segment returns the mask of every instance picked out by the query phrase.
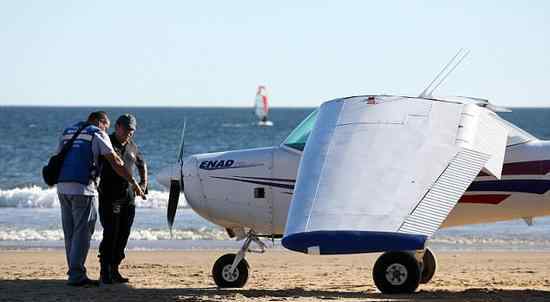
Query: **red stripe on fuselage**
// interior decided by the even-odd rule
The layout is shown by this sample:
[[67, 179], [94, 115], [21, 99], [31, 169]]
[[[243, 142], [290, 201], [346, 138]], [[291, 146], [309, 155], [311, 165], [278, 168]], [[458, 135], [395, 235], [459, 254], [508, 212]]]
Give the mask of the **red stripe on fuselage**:
[[511, 195], [505, 194], [488, 194], [486, 195], [463, 195], [459, 201], [457, 202], [462, 203], [468, 203], [487, 204], [491, 204], [495, 205], [498, 204]]

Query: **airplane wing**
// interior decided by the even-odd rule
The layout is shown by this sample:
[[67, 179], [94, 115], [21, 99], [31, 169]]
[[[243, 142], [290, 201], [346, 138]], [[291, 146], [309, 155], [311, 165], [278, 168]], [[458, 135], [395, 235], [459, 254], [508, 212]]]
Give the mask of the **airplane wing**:
[[332, 100], [325, 103], [320, 107], [317, 121], [306, 145], [300, 165], [294, 193], [291, 202], [283, 242], [285, 248], [306, 253], [319, 254], [337, 254], [422, 249], [426, 240], [436, 231], [481, 169], [500, 179], [507, 137], [506, 129], [494, 112], [476, 105], [416, 98], [371, 96]]

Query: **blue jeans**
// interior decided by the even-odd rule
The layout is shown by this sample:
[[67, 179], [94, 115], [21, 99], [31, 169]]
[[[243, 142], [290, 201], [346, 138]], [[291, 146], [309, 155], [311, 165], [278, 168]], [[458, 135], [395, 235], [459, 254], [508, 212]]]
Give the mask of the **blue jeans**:
[[87, 278], [85, 264], [90, 245], [91, 237], [94, 231], [97, 218], [96, 207], [95, 208], [96, 196], [74, 195], [67, 195], [58, 193], [61, 207], [62, 221], [67, 262], [69, 268], [68, 273], [68, 283], [76, 283]]

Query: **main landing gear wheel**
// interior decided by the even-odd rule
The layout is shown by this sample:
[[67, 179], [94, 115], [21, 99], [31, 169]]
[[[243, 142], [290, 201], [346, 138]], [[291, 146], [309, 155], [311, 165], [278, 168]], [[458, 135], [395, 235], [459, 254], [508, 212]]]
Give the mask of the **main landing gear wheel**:
[[373, 269], [373, 279], [375, 284], [380, 291], [386, 294], [396, 294], [413, 293], [419, 285], [421, 274], [419, 262], [416, 259], [414, 253], [408, 252], [386, 252], [379, 257], [376, 262]]
[[232, 265], [235, 259], [236, 254], [225, 254], [219, 258], [215, 263], [212, 270], [212, 275], [217, 286], [221, 288], [239, 288], [243, 287], [246, 283], [248, 279], [248, 275], [249, 267], [248, 262], [244, 259], [241, 260], [233, 271], [231, 272]]
[[[264, 243], [260, 240], [253, 230], [250, 230], [247, 234], [244, 242], [241, 248], [237, 254], [227, 254], [220, 257], [215, 263], [212, 270], [212, 275], [216, 285], [220, 288], [240, 288], [244, 286], [248, 280], [249, 266], [246, 260], [244, 259], [246, 252], [264, 253], [266, 247]], [[260, 247], [260, 250], [249, 249], [250, 245], [253, 242]]]
[[428, 248], [426, 248], [424, 252], [424, 254], [422, 258], [422, 270], [420, 282], [421, 284], [425, 284], [429, 282], [433, 277], [436, 271], [437, 263], [437, 261], [435, 256], [432, 251]]

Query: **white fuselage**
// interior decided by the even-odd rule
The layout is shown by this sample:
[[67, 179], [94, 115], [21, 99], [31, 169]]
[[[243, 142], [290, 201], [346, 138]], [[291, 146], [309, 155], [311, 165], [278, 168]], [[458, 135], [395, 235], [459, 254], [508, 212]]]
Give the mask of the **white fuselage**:
[[[208, 220], [228, 229], [250, 228], [261, 234], [272, 235], [283, 234], [302, 152], [286, 146], [282, 145], [277, 147], [263, 148], [194, 155], [188, 158], [183, 164], [184, 193], [188, 203], [197, 213]], [[533, 141], [507, 147], [502, 179], [498, 180], [492, 176], [484, 176], [480, 174], [458, 204], [443, 223], [442, 227], [481, 223], [486, 223], [514, 219], [550, 215], [550, 174], [550, 142], [542, 141]]]

